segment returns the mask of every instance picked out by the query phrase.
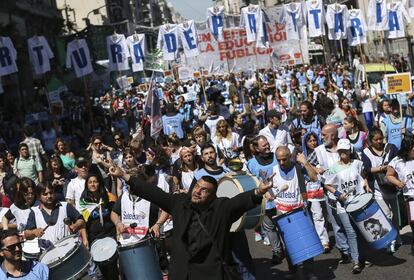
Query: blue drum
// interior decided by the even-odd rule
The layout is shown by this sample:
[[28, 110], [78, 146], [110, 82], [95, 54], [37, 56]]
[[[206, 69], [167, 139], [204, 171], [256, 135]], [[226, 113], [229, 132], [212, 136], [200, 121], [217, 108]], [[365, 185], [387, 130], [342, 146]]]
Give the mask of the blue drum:
[[158, 280], [162, 279], [162, 273], [159, 264], [158, 260], [155, 246], [151, 238], [148, 238], [136, 243], [126, 246], [122, 246], [118, 247], [119, 255], [119, 261], [121, 270], [127, 280], [139, 279], [146, 280]]
[[385, 249], [391, 242], [397, 238], [397, 231], [390, 221], [385, 215], [382, 210], [374, 199], [372, 193], [366, 193], [357, 196], [350, 201], [346, 207], [346, 211], [357, 226], [360, 232], [371, 247], [375, 249]]
[[[236, 174], [228, 174], [223, 177], [219, 182], [217, 192], [217, 197], [227, 197], [231, 198], [241, 193], [254, 189], [258, 187], [259, 183], [258, 179], [254, 176], [244, 173], [240, 172]], [[232, 224], [230, 231], [235, 232], [247, 229], [252, 229], [256, 227], [261, 224], [262, 220], [265, 210], [265, 199], [263, 199], [263, 203], [260, 205], [244, 213], [237, 221]]]
[[295, 265], [309, 259], [322, 254], [324, 250], [320, 240], [312, 222], [311, 218], [306, 210], [302, 208], [298, 208], [294, 210], [279, 216], [275, 219], [280, 234], [283, 239], [289, 257], [293, 265]]

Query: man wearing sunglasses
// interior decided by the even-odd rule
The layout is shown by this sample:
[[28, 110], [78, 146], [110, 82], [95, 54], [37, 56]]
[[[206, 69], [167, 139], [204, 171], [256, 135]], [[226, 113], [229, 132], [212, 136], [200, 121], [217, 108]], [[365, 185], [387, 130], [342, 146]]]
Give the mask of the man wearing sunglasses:
[[0, 279], [13, 279], [18, 278], [24, 280], [24, 279], [37, 280], [44, 280], [48, 279], [49, 274], [49, 270], [47, 266], [41, 263], [34, 261], [28, 260], [22, 261], [22, 244], [19, 236], [16, 230], [5, 230], [2, 234], [0, 245], [1, 244], [0, 255], [4, 260], [1, 265], [0, 270]]

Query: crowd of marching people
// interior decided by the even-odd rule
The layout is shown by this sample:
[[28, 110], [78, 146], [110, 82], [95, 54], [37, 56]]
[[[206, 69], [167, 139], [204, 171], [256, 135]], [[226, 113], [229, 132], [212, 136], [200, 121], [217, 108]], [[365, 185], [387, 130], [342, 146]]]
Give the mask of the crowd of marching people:
[[[367, 244], [354, 220], [349, 215], [347, 208], [352, 199], [364, 193], [371, 193], [397, 232], [410, 222], [404, 215], [405, 204], [414, 200], [414, 156], [413, 121], [414, 93], [399, 97], [386, 95], [382, 86], [379, 91], [363, 81], [360, 92], [354, 91], [353, 70], [338, 63], [333, 67], [313, 66], [285, 67], [275, 70], [209, 76], [187, 81], [158, 82], [146, 88], [156, 88], [162, 114], [162, 131], [158, 137], [151, 137], [151, 116], [146, 107], [146, 92], [141, 89], [111, 90], [93, 100], [91, 116], [86, 108], [80, 108], [79, 117], [68, 116], [60, 121], [51, 119], [42, 123], [20, 124], [10, 121], [0, 129], [0, 187], [2, 228], [0, 279], [23, 276], [37, 275], [38, 279], [47, 279], [47, 268], [37, 261], [40, 255], [54, 247], [59, 240], [77, 233], [83, 245], [92, 251], [94, 242], [109, 236], [124, 248], [149, 240], [155, 240], [156, 262], [163, 274], [173, 279], [239, 279], [221, 275], [211, 278], [202, 274], [210, 268], [198, 264], [235, 261], [240, 279], [254, 279], [256, 274], [244, 230], [232, 233], [230, 240], [201, 238], [206, 230], [203, 225], [182, 228], [183, 220], [175, 203], [166, 201], [173, 197], [191, 197], [192, 206], [210, 191], [204, 185], [211, 184], [217, 188], [217, 182], [229, 172], [235, 160], [241, 163], [243, 170], [264, 182], [272, 182], [273, 186], [286, 186], [282, 192], [273, 193], [260, 184], [258, 195], [264, 195], [265, 207], [263, 222], [253, 232], [255, 241], [269, 245], [269, 256], [275, 266], [286, 260], [291, 271], [296, 271], [274, 218], [301, 208], [307, 208], [325, 253], [329, 253], [334, 246], [341, 252], [340, 264], [351, 264], [351, 270], [355, 275], [371, 264], [364, 248]], [[93, 279], [129, 279], [149, 262], [128, 260], [127, 249], [122, 249], [115, 260], [89, 263], [83, 272]], [[390, 231], [373, 220], [364, 221], [364, 227], [372, 236], [373, 241], [379, 240]], [[389, 254], [394, 254], [403, 243], [398, 233], [396, 238], [385, 248]], [[219, 246], [221, 259], [212, 258], [206, 247]], [[27, 252], [32, 239], [39, 248], [34, 257]], [[208, 229], [216, 232], [219, 221], [205, 220]], [[189, 216], [187, 225], [198, 225], [199, 216]], [[137, 187], [143, 181], [148, 188], [158, 188], [154, 193]], [[195, 210], [202, 219], [207, 207]], [[332, 229], [336, 243], [330, 242], [328, 233]], [[23, 256], [30, 267], [18, 265]], [[157, 190], [174, 195], [165, 197]], [[414, 256], [414, 237], [410, 251]], [[413, 216], [410, 231], [414, 232]], [[233, 252], [230, 258], [226, 250]]]

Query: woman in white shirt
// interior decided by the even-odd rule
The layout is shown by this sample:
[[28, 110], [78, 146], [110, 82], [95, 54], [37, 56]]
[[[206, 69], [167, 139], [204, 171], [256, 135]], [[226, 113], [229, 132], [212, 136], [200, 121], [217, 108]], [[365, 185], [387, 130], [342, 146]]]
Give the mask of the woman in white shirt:
[[233, 132], [228, 124], [225, 120], [219, 120], [217, 124], [216, 133], [215, 137], [213, 138], [213, 142], [216, 146], [224, 154], [227, 159], [231, 159], [235, 158], [239, 155], [239, 151], [240, 145], [238, 139], [238, 134]]
[[189, 189], [193, 180], [195, 172], [198, 170], [198, 165], [195, 156], [195, 149], [188, 147], [183, 147], [180, 151], [180, 158], [178, 166], [174, 163], [173, 172], [173, 180], [175, 185], [178, 185], [180, 190], [187, 192]]
[[366, 81], [363, 81], [361, 87], [361, 98], [363, 102], [362, 103], [362, 110], [367, 128], [370, 129], [373, 127], [374, 123], [374, 104], [377, 97], [374, 89], [371, 89]]
[[367, 191], [371, 192], [367, 180], [362, 177], [363, 171], [363, 165], [362, 161], [351, 158], [351, 142], [347, 139], [340, 139], [337, 145], [337, 149], [340, 159], [337, 163], [330, 167], [325, 176], [325, 187], [328, 192], [328, 199], [330, 207], [337, 208], [332, 213], [339, 226], [343, 228], [349, 245], [349, 252], [342, 252], [346, 254], [350, 253], [353, 262], [352, 273], [356, 274], [362, 271], [364, 264], [364, 260], [361, 260], [360, 253], [364, 253], [358, 249], [357, 234], [352, 225], [349, 217], [345, 209], [346, 205], [350, 202], [355, 195]]
[[[403, 142], [400, 152], [399, 156], [395, 157], [389, 164], [387, 168], [386, 178], [393, 184], [395, 185], [397, 189], [402, 191], [404, 197], [407, 203], [411, 200], [414, 200], [414, 141], [409, 142], [411, 143]], [[411, 254], [414, 255], [414, 235], [411, 242]], [[413, 235], [414, 233], [414, 224], [411, 223], [410, 225]], [[412, 216], [414, 213], [411, 213]]]

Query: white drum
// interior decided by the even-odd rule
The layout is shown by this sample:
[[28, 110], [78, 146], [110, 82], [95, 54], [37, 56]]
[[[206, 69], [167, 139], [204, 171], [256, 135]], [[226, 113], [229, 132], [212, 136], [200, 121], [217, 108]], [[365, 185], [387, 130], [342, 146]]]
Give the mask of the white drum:
[[49, 266], [49, 279], [52, 280], [57, 279], [61, 280], [72, 279], [80, 279], [86, 271], [91, 261], [92, 257], [77, 235], [70, 235], [58, 241], [54, 246], [43, 253], [40, 258], [40, 262]]
[[106, 237], [104, 238], [95, 240], [92, 244], [91, 247], [90, 252], [92, 256], [93, 261], [97, 263], [98, 264], [103, 264], [110, 263], [116, 260], [117, 258], [117, 249], [118, 245], [114, 238]]
[[[259, 183], [258, 179], [254, 176], [247, 174], [238, 174], [232, 175], [227, 173], [219, 182], [217, 192], [217, 197], [226, 197], [231, 198], [239, 194], [244, 192], [249, 191], [258, 187]], [[261, 224], [262, 220], [265, 210], [265, 202], [264, 198], [262, 204], [250, 210], [245, 213], [236, 221], [232, 225], [230, 231], [232, 232], [236, 232], [247, 229], [252, 229], [256, 227]]]
[[27, 260], [38, 260], [39, 257], [41, 253], [41, 248], [40, 250], [39, 242], [38, 238], [36, 238], [32, 240], [27, 240], [23, 242], [22, 247], [23, 254], [23, 258]]

